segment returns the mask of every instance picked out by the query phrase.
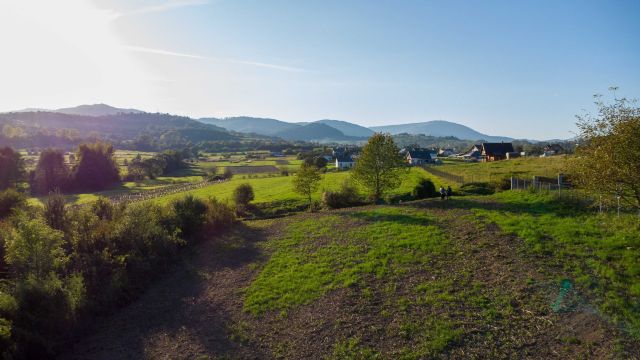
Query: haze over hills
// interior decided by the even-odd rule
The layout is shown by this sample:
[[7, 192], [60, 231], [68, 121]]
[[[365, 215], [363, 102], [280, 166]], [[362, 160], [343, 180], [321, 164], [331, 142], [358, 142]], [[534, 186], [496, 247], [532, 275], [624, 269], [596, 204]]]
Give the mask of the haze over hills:
[[382, 132], [388, 132], [394, 135], [403, 133], [414, 134], [422, 134], [441, 137], [452, 136], [466, 140], [485, 140], [489, 142], [511, 141], [515, 139], [507, 137], [494, 136], [483, 134], [464, 125], [442, 120], [434, 120], [425, 122], [406, 124], [379, 126], [371, 127], [372, 130]]
[[[27, 109], [12, 113], [23, 119], [29, 118], [39, 124], [41, 119], [46, 119], [43, 124], [56, 128], [76, 128], [81, 131], [92, 128], [92, 131], [103, 131], [109, 128], [117, 128], [121, 130], [128, 128], [134, 131], [142, 131], [151, 127], [167, 131], [169, 127], [174, 126], [178, 129], [191, 128], [197, 129], [200, 123], [212, 126], [206, 130], [225, 133], [229, 131], [239, 133], [254, 134], [291, 140], [327, 142], [357, 142], [365, 140], [375, 132], [388, 132], [394, 135], [405, 133], [414, 135], [423, 134], [438, 137], [455, 137], [462, 140], [483, 140], [492, 142], [513, 141], [508, 137], [486, 135], [464, 125], [442, 120], [405, 124], [366, 127], [345, 121], [326, 119], [310, 122], [293, 123], [270, 118], [260, 118], [244, 116], [224, 118], [202, 118], [195, 120], [190, 118], [164, 114], [154, 114], [135, 109], [114, 107], [106, 104], [92, 104], [54, 110]], [[146, 115], [139, 117], [128, 126], [119, 123], [125, 119], [134, 119], [133, 114]], [[111, 117], [106, 124], [95, 121], [95, 117]], [[51, 114], [87, 117], [86, 119], [57, 117]], [[39, 114], [43, 115], [18, 116], [17, 114]], [[160, 120], [159, 124], [154, 124], [152, 119]], [[138, 122], [143, 118], [146, 119], [142, 123]], [[220, 138], [217, 133], [213, 138]]]

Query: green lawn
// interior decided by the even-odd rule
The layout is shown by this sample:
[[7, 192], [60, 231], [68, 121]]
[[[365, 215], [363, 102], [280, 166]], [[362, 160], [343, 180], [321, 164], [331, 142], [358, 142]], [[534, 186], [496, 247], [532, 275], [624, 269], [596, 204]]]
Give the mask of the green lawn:
[[503, 209], [485, 208], [477, 208], [473, 210], [477, 216], [497, 224], [506, 232], [514, 233], [526, 241], [529, 249], [534, 253], [555, 259], [572, 276], [574, 281], [586, 289], [591, 289], [598, 297], [597, 304], [602, 313], [617, 323], [621, 324], [635, 336], [640, 336], [640, 218], [635, 214], [623, 214], [619, 218], [614, 214], [598, 214], [570, 204], [564, 205], [549, 194], [531, 193], [523, 191], [509, 191], [494, 195], [489, 198], [505, 205]]
[[566, 156], [556, 156], [543, 158], [537, 157], [527, 157], [491, 162], [481, 163], [483, 162], [475, 163], [455, 161], [446, 161], [442, 166], [438, 166], [437, 169], [451, 174], [465, 176], [465, 182], [488, 182], [497, 181], [503, 178], [513, 176], [523, 178], [530, 178], [535, 175], [537, 176], [554, 177], [565, 169]]

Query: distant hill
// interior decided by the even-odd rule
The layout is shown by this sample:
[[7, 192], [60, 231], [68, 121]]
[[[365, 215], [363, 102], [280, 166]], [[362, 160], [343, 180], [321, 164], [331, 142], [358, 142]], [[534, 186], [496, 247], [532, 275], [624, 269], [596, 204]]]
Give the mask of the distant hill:
[[133, 113], [141, 113], [145, 112], [140, 110], [134, 109], [118, 108], [105, 104], [94, 104], [90, 105], [82, 105], [74, 107], [68, 108], [63, 108], [52, 111], [54, 112], [72, 115], [97, 116], [102, 116], [122, 114]]
[[243, 117], [231, 117], [227, 118], [201, 118], [198, 120], [204, 123], [215, 125], [228, 130], [245, 133], [252, 133], [262, 135], [272, 136], [279, 132], [299, 127], [301, 125], [286, 122], [274, 119], [265, 118]]
[[322, 123], [314, 123], [316, 122], [303, 125], [299, 125], [295, 127], [278, 132], [272, 135], [288, 140], [315, 141], [335, 141], [348, 140], [352, 138], [344, 135], [341, 131]]
[[224, 129], [216, 126], [202, 123], [187, 117], [156, 113], [121, 113], [103, 116], [73, 115], [57, 112], [39, 112], [17, 112], [0, 114], [0, 128], [6, 125], [20, 128], [28, 134], [54, 134], [59, 130], [73, 130], [80, 137], [85, 137], [97, 134], [101, 137], [116, 140], [131, 140], [143, 135], [157, 138], [170, 132], [177, 133], [186, 140], [196, 141], [215, 140], [233, 140], [239, 138]]
[[413, 134], [423, 134], [438, 137], [454, 136], [459, 139], [470, 140], [485, 140], [490, 142], [511, 141], [514, 139], [508, 137], [492, 136], [483, 134], [463, 125], [447, 121], [439, 120], [424, 122], [407, 124], [380, 126], [371, 127], [370, 129], [379, 132], [387, 132], [393, 135], [402, 133]]
[[368, 128], [355, 124], [346, 121], [325, 119], [316, 121], [313, 123], [319, 123], [327, 125], [332, 127], [340, 131], [346, 136], [365, 137], [369, 137], [375, 132]]

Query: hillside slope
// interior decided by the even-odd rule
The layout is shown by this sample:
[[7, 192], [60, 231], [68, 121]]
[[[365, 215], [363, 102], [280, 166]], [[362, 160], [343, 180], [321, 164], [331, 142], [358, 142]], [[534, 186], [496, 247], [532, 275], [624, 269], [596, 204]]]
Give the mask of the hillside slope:
[[313, 122], [327, 125], [332, 127], [342, 132], [345, 136], [360, 137], [369, 137], [375, 132], [368, 128], [359, 125], [344, 121], [338, 120], [334, 120], [326, 119], [324, 120], [320, 120]]
[[440, 137], [453, 136], [459, 139], [470, 140], [485, 140], [491, 142], [512, 141], [512, 138], [496, 136], [492, 136], [480, 133], [466, 126], [448, 121], [438, 120], [424, 122], [407, 124], [380, 126], [370, 127], [375, 131], [392, 133], [392, 135], [404, 133], [413, 134], [422, 134]]
[[253, 133], [263, 135], [271, 136], [279, 132], [300, 127], [299, 125], [274, 119], [265, 118], [243, 117], [231, 117], [222, 119], [214, 118], [200, 118], [199, 121], [209, 124], [215, 125], [226, 129], [232, 131], [247, 133]]
[[407, 358], [524, 358], [547, 359], [584, 358], [631, 358], [640, 351], [640, 345], [607, 321], [585, 302], [586, 297], [577, 290], [560, 286], [557, 279], [567, 275], [552, 261], [527, 254], [523, 240], [503, 233], [496, 225], [478, 226], [471, 209], [494, 209], [500, 205], [470, 200], [450, 201], [425, 201], [396, 206], [365, 207], [313, 214], [304, 214], [282, 219], [247, 222], [218, 239], [202, 243], [169, 272], [170, 276], [157, 284], [137, 302], [105, 321], [97, 323], [92, 335], [76, 344], [62, 358], [70, 359], [207, 358]]

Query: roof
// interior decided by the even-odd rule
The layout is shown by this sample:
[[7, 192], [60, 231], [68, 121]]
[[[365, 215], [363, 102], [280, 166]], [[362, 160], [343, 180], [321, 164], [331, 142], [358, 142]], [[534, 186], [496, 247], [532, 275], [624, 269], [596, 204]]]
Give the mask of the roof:
[[512, 143], [483, 143], [483, 155], [489, 155], [493, 156], [498, 155], [505, 155], [514, 151]]
[[337, 156], [336, 159], [337, 162], [354, 162], [353, 158], [349, 155], [347, 156]]
[[419, 149], [415, 150], [409, 150], [408, 152], [409, 156], [413, 159], [431, 159], [431, 155], [429, 150]]

